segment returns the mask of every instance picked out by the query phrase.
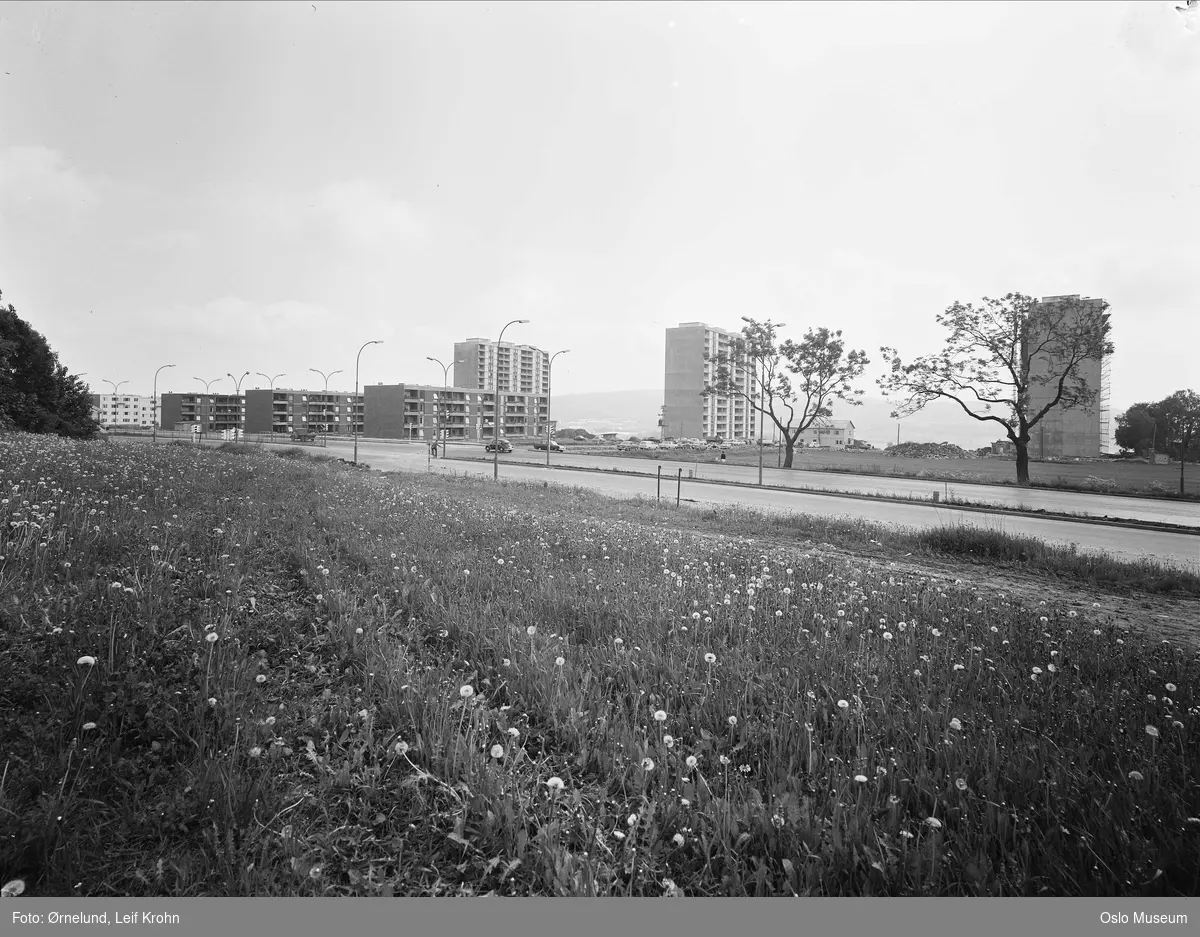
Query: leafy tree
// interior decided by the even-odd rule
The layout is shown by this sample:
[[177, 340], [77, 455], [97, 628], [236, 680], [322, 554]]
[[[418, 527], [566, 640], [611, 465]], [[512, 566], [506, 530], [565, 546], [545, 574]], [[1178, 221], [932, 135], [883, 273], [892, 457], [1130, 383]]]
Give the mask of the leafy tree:
[[1180, 464], [1180, 494], [1184, 495], [1184, 469], [1189, 448], [1200, 436], [1200, 395], [1190, 390], [1181, 390], [1164, 399], [1158, 405], [1166, 420], [1168, 428], [1168, 439], [1177, 444]]
[[[1085, 361], [1098, 361], [1112, 352], [1107, 302], [1098, 306], [1075, 299], [1062, 299], [1045, 305], [1016, 292], [999, 299], [983, 298], [981, 308], [956, 302], [936, 318], [950, 333], [940, 354], [921, 356], [905, 366], [894, 348], [881, 348], [889, 372], [877, 382], [885, 396], [904, 394], [908, 397], [891, 415], [895, 417], [912, 415], [934, 399], [945, 398], [956, 402], [972, 419], [999, 424], [1016, 447], [1017, 483], [1029, 486], [1029, 445], [1032, 429], [1056, 406], [1064, 409], [1087, 406], [1095, 400], [1099, 389], [1088, 380], [1084, 370]], [[1032, 391], [1045, 389], [1049, 400], [1039, 408], [1031, 401]]]
[[77, 438], [93, 438], [99, 432], [99, 424], [91, 415], [91, 401], [87, 387], [61, 364], [44, 337], [18, 316], [15, 307], [0, 305], [0, 428], [37, 433], [48, 433]]
[[851, 405], [861, 405], [862, 390], [852, 390], [851, 385], [862, 373], [869, 361], [861, 350], [846, 351], [841, 330], [832, 332], [824, 327], [807, 331], [801, 341], [779, 340], [779, 331], [785, 325], [743, 317], [742, 336], [734, 342], [732, 350], [705, 357], [715, 365], [713, 379], [702, 392], [704, 396], [736, 397], [746, 400], [752, 409], [772, 421], [778, 429], [786, 450], [783, 467], [792, 468], [795, 446], [801, 434], [814, 423], [832, 416], [832, 402], [836, 399]]
[[1122, 449], [1140, 452], [1150, 449], [1166, 437], [1157, 434], [1158, 427], [1153, 404], [1140, 403], [1132, 406], [1124, 413], [1116, 417], [1117, 427], [1114, 436], [1117, 445]]

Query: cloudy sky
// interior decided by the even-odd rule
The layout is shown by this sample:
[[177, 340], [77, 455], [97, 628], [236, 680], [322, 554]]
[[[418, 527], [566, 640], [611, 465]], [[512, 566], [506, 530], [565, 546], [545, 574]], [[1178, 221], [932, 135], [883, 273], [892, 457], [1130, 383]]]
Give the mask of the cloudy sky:
[[198, 389], [194, 376], [285, 372], [280, 384], [304, 387], [311, 368], [342, 369], [349, 388], [360, 343], [385, 340], [362, 354], [362, 381], [441, 382], [427, 354], [450, 360], [454, 340], [495, 335], [509, 318], [530, 318], [505, 336], [557, 351], [556, 393], [662, 387], [664, 327], [692, 320], [738, 329], [742, 315], [787, 322], [787, 335], [825, 324], [878, 360], [881, 343], [910, 356], [939, 347], [935, 314], [953, 302], [1018, 292], [1102, 296], [1113, 305], [1115, 407], [1200, 384], [1200, 27], [1166, 3], [368, 3], [292, 3], [5, 3], [0, 14], [0, 291], [96, 389], [107, 378], [147, 394], [157, 364], [175, 363], [158, 390]]

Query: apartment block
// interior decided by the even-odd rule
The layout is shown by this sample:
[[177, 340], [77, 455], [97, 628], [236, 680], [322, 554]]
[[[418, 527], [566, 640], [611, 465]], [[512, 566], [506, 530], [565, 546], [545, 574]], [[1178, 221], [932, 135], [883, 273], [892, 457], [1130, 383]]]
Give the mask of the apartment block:
[[[1033, 428], [1029, 448], [1031, 459], [1096, 458], [1109, 451], [1109, 403], [1111, 363], [1108, 355], [1099, 360], [1087, 360], [1078, 365], [1075, 373], [1099, 393], [1089, 406], [1065, 408], [1058, 404]], [[1072, 294], [1043, 297], [1031, 311], [1030, 320], [1034, 327], [1025, 355], [1030, 355], [1030, 379], [1029, 412], [1036, 413], [1057, 395], [1057, 370], [1053, 349], [1036, 350], [1045, 339], [1045, 331], [1038, 332], [1038, 323], [1048, 318], [1069, 325], [1086, 316], [1106, 315], [1105, 300]]]
[[[255, 389], [245, 392], [245, 432], [249, 434], [325, 434], [385, 439], [430, 440], [437, 438], [440, 426], [450, 440], [491, 439], [494, 433], [493, 395], [469, 388], [419, 384], [380, 384], [366, 385], [358, 395], [340, 391], [315, 391], [291, 388]], [[520, 437], [540, 434], [548, 409], [548, 397], [534, 394], [502, 394], [503, 406], [501, 436]], [[179, 420], [168, 422], [168, 414], [164, 411], [163, 428], [174, 427]]]
[[244, 392], [246, 404], [246, 419], [244, 428], [247, 433], [318, 433], [348, 436], [357, 432], [362, 436], [364, 421], [364, 395], [338, 391], [317, 391], [289, 388], [255, 388]]
[[191, 430], [195, 426], [200, 426], [200, 431], [206, 433], [235, 429], [244, 429], [245, 407], [245, 396], [204, 393], [193, 394], [163, 393], [161, 400], [159, 428]]
[[547, 395], [550, 390], [549, 355], [535, 346], [507, 343], [497, 346], [496, 342], [483, 338], [471, 338], [454, 345], [454, 387], [474, 390], [491, 391], [495, 389], [498, 370], [500, 393], [526, 396]]
[[93, 417], [106, 427], [128, 426], [153, 427], [155, 410], [153, 397], [149, 396], [122, 394], [91, 394]]
[[[743, 395], [734, 393], [728, 396], [704, 395], [703, 390], [714, 382], [718, 365], [715, 359], [718, 354], [733, 356], [741, 334], [710, 326], [700, 322], [688, 322], [666, 329], [663, 420], [663, 437], [739, 439], [755, 439], [757, 415]], [[744, 356], [733, 360], [734, 389], [753, 395], [753, 377]]]
[[854, 442], [854, 423], [849, 420], [819, 419], [800, 433], [797, 441], [798, 445], [839, 448], [850, 447]]

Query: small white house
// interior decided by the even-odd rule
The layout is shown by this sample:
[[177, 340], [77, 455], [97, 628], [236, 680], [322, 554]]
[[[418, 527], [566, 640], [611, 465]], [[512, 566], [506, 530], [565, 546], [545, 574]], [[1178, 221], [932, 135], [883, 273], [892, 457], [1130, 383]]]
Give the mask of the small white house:
[[827, 419], [817, 421], [800, 434], [798, 443], [807, 447], [814, 446], [836, 448], [846, 448], [854, 441], [854, 423], [850, 420], [837, 420]]

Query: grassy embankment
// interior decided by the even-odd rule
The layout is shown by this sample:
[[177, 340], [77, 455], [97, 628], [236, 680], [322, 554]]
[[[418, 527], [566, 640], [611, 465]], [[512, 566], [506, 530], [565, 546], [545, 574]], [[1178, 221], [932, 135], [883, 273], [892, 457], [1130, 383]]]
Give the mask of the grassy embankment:
[[[655, 508], [569, 490], [430, 477], [380, 476], [283, 452], [105, 446], [10, 435], [0, 440], [0, 704], [5, 714], [0, 749], [0, 877], [25, 876], [33, 894], [827, 894], [1196, 894], [1200, 891], [1197, 660], [1188, 650], [1124, 633], [1095, 608], [1079, 613], [898, 571], [864, 559], [796, 549], [800, 537], [876, 552], [986, 549], [1078, 582], [1094, 574], [1080, 556], [962, 531], [918, 536], [840, 522]], [[1200, 594], [1196, 577], [1106, 563], [1098, 583]]]

